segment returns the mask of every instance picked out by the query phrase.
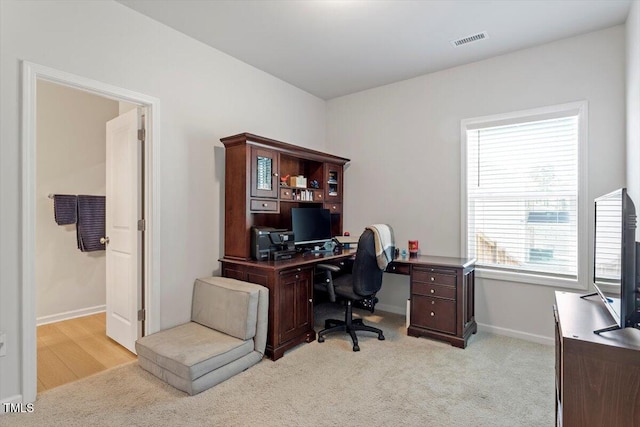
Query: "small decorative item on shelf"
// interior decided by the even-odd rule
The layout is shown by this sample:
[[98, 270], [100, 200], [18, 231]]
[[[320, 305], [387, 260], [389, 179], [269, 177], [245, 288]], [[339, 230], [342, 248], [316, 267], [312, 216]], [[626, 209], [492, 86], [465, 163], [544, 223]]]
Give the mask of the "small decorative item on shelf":
[[306, 177], [305, 177], [301, 175], [297, 176], [292, 176], [290, 179], [290, 185], [291, 187], [302, 188], [306, 188], [307, 186], [307, 181]]
[[419, 244], [418, 240], [410, 240], [409, 239], [408, 244], [409, 253], [411, 257], [416, 257], [418, 254], [419, 248]]
[[290, 175], [291, 174], [287, 174], [287, 175], [280, 177], [281, 185], [286, 186], [287, 184], [288, 179]]
[[404, 260], [405, 257], [406, 259], [407, 253], [406, 249], [402, 249], [401, 252], [401, 256]]
[[312, 180], [309, 184], [310, 188], [319, 189], [319, 182], [316, 180]]

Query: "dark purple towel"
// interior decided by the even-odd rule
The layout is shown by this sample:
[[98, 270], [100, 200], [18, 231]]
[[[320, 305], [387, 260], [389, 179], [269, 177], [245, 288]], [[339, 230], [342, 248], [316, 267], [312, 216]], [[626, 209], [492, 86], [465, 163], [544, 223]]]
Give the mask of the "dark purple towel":
[[77, 195], [59, 195], [57, 194], [53, 196], [54, 204], [54, 217], [57, 224], [62, 225], [75, 224], [77, 221]]
[[105, 196], [78, 195], [78, 209], [77, 234], [78, 248], [83, 252], [105, 250], [105, 245], [100, 243], [100, 238], [105, 236]]

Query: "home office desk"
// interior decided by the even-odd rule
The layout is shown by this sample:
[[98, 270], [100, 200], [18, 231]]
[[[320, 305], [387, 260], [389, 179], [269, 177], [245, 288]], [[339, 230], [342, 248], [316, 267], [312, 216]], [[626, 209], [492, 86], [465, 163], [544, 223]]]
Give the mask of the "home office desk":
[[[259, 284], [269, 288], [269, 316], [266, 355], [275, 361], [284, 355], [286, 351], [304, 342], [310, 342], [316, 339], [313, 310], [313, 282], [315, 266], [320, 263], [334, 263], [339, 265], [355, 255], [356, 249], [346, 249], [336, 253], [310, 253], [298, 254], [291, 259], [274, 261], [258, 261], [221, 258], [222, 276]], [[412, 336], [423, 336], [447, 341], [456, 347], [465, 348], [470, 335], [477, 331], [474, 313], [474, 278], [475, 260], [447, 257], [420, 256], [399, 258], [389, 264], [385, 272], [410, 276], [411, 296], [410, 323], [408, 334]]]

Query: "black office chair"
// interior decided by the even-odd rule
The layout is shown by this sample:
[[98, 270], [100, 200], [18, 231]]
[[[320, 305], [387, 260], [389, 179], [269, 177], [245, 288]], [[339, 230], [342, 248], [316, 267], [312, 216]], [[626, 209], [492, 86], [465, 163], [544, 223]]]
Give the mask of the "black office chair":
[[353, 342], [353, 351], [360, 351], [356, 331], [366, 331], [378, 334], [378, 340], [385, 340], [382, 330], [364, 324], [362, 319], [353, 319], [352, 309], [354, 304], [373, 312], [378, 299], [375, 294], [381, 289], [382, 284], [383, 272], [378, 265], [376, 256], [375, 239], [374, 232], [367, 228], [359, 239], [355, 258], [351, 268], [351, 272], [345, 272], [338, 266], [327, 264], [317, 264], [317, 270], [326, 272], [324, 276], [314, 284], [314, 289], [328, 293], [330, 301], [334, 302], [339, 299], [344, 301], [346, 305], [344, 321], [333, 319], [325, 320], [325, 328], [318, 333], [318, 342], [322, 343], [325, 339], [325, 335], [333, 332], [342, 331], [349, 333]]

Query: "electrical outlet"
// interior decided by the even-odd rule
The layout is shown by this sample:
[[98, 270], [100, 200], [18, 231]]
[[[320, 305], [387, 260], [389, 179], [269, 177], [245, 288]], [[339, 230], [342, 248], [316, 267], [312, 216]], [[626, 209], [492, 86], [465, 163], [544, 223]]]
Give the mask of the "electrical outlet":
[[0, 332], [0, 357], [5, 356], [6, 356], [6, 333], [4, 332]]

